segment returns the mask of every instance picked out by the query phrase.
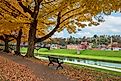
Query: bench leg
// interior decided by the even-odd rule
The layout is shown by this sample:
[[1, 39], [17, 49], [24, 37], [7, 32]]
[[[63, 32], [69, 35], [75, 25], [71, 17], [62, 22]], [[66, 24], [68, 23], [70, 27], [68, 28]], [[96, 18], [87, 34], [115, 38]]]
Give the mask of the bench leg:
[[55, 65], [51, 62], [47, 65], [50, 66], [48, 65], [53, 64], [53, 66]]
[[60, 66], [63, 70], [63, 68], [61, 64], [60, 62], [56, 69], [58, 69]]

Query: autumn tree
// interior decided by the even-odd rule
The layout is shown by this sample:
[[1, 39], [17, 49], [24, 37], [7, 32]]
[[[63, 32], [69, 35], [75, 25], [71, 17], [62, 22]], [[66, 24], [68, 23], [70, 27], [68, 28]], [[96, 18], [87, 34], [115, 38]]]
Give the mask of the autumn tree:
[[[12, 29], [10, 30], [10, 29], [4, 29], [4, 28], [1, 28], [5, 26], [3, 24], [2, 27], [0, 28], [1, 31], [0, 31], [0, 40], [4, 41], [5, 44], [5, 52], [8, 52], [9, 50], [8, 49], [9, 48], [9, 45], [8, 44], [10, 42], [14, 41], [14, 44], [16, 42], [16, 49], [14, 49], [15, 52], [17, 55], [20, 55], [20, 43], [21, 43], [21, 39], [24, 43], [26, 39], [27, 39], [28, 37], [26, 36], [28, 32], [27, 32], [27, 30], [20, 26], [18, 27], [18, 29], [14, 26], [15, 29]], [[24, 31], [21, 30], [24, 29]], [[27, 37], [25, 38], [25, 36]], [[13, 48], [10, 48], [13, 49]], [[24, 33], [22, 34], [22, 33]], [[14, 24], [14, 23], [13, 24]], [[10, 24], [9, 25], [10, 25]], [[10, 27], [10, 26], [9, 26]], [[6, 51], [7, 50], [7, 51]]]
[[[39, 19], [41, 20], [37, 19], [41, 17], [38, 17], [39, 12], [40, 8], [40, 2], [41, 4], [43, 0], [36, 0], [32, 1], [35, 3], [31, 6], [35, 6], [30, 8], [29, 9], [30, 5], [24, 5], [24, 3], [25, 1], [22, 2], [22, 0], [17, 0], [20, 6], [23, 8], [24, 12], [26, 12], [30, 14], [31, 16], [31, 20], [29, 33], [28, 44], [28, 48], [27, 55], [25, 55], [29, 57], [30, 56], [34, 56], [34, 48], [35, 42], [38, 42], [38, 40], [36, 40], [36, 36], [37, 24], [39, 20], [40, 22], [38, 23], [44, 24], [42, 23], [46, 24], [43, 22], [42, 16], [41, 19]], [[39, 38], [39, 42], [44, 40], [48, 38], [54, 34], [54, 32], [49, 32], [51, 33], [46, 35], [46, 36]], [[58, 19], [57, 17], [57, 22], [60, 22], [60, 12], [58, 12], [58, 17], [57, 15]], [[59, 28], [59, 23], [58, 25], [57, 23], [56, 28], [53, 29], [53, 31], [56, 31], [57, 28]], [[46, 22], [47, 18], [47, 16], [45, 20]]]
[[[30, 25], [29, 32], [28, 45], [28, 49], [26, 57], [27, 56], [34, 56], [34, 46], [36, 42], [40, 42], [44, 40], [45, 40], [50, 37], [57, 31], [59, 32], [66, 28], [69, 33], [76, 33], [77, 28], [80, 27], [82, 28], [86, 26], [99, 25], [99, 21], [100, 22], [104, 21], [101, 15], [99, 14], [104, 14], [109, 15], [112, 13], [110, 12], [119, 11], [120, 11], [121, 5], [121, 1], [119, 0], [104, 0], [106, 1], [102, 0], [16, 0], [9, 0], [9, 3], [16, 3], [16, 7], [18, 11], [19, 9], [21, 13], [17, 14], [16, 18], [17, 17], [19, 17], [20, 22], [21, 20], [19, 16], [27, 16], [26, 21], [29, 21]], [[37, 31], [39, 32], [43, 35], [39, 36], [36, 34], [38, 34]], [[89, 22], [87, 24], [83, 23], [85, 22]], [[6, 0], [2, 0], [0, 1], [4, 1]], [[45, 31], [43, 32], [45, 33], [41, 33], [41, 32]], [[21, 15], [22, 14], [24, 15]], [[50, 29], [52, 30], [49, 30]]]
[[[26, 14], [17, 6], [17, 3], [14, 2], [15, 0], [13, 1], [13, 3], [7, 0], [0, 0], [0, 11], [1, 13], [0, 13], [0, 35], [1, 35], [1, 40], [3, 40], [5, 42], [5, 48], [7, 48], [7, 51], [9, 47], [8, 47], [8, 44], [6, 45], [7, 42], [5, 42], [5, 41], [8, 41], [9, 42], [13, 40], [16, 40], [17, 43], [17, 45], [16, 45], [16, 50], [15, 50], [18, 55], [20, 53], [20, 42], [21, 42], [21, 36], [22, 36], [22, 29], [26, 30], [26, 27], [24, 26], [25, 24], [29, 24], [29, 20], [28, 19], [29, 19], [29, 16]], [[3, 40], [4, 37], [5, 41]], [[8, 40], [6, 40], [7, 38]], [[25, 21], [27, 21], [25, 22]], [[21, 27], [22, 27], [22, 28]], [[27, 32], [27, 31], [26, 31]], [[14, 34], [13, 34], [14, 33]], [[10, 40], [9, 39], [10, 39]], [[11, 39], [12, 39], [12, 40]]]
[[[8, 50], [9, 46], [9, 44], [8, 43], [14, 40], [15, 40], [17, 44], [16, 45], [16, 51], [15, 49], [16, 53], [16, 54], [20, 54], [20, 46], [22, 34], [22, 27], [21, 29], [17, 31], [13, 30], [9, 31], [11, 30], [4, 30], [0, 29], [3, 31], [0, 31], [1, 35], [0, 36], [0, 40], [4, 41], [5, 45], [4, 53], [5, 52], [9, 52], [9, 48]], [[13, 49], [12, 47], [11, 49]], [[13, 32], [12, 33], [12, 31], [13, 31]]]
[[7, 52], [8, 54], [9, 50], [9, 44], [8, 43], [13, 40], [13, 39], [9, 37], [10, 36], [5, 34], [0, 36], [0, 40], [4, 41], [5, 45], [4, 52]]

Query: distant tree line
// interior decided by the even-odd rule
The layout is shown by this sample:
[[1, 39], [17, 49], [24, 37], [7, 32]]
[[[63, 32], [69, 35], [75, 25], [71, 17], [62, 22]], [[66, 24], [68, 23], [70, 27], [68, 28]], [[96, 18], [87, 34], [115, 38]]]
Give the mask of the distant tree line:
[[108, 45], [112, 43], [113, 42], [118, 42], [116, 43], [121, 44], [121, 36], [119, 35], [111, 35], [113, 36], [109, 35], [103, 35], [97, 36], [99, 35], [94, 35], [93, 37], [89, 37], [83, 36], [85, 37], [76, 38], [72, 36], [71, 36], [68, 38], [51, 38], [51, 41], [42, 42], [45, 44], [55, 44], [64, 45], [62, 46], [69, 44], [81, 44], [79, 43], [83, 42], [93, 43], [94, 48], [95, 47], [99, 45]]

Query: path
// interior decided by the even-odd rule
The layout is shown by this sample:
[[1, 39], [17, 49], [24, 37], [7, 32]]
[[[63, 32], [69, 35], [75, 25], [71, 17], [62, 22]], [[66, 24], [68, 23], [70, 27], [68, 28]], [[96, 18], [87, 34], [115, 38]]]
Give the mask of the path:
[[44, 81], [77, 81], [75, 80], [71, 80], [66, 76], [59, 74], [54, 73], [58, 70], [55, 70], [55, 68], [49, 67], [47, 65], [35, 63], [31, 61], [19, 56], [15, 56], [0, 52], [0, 56], [2, 56], [11, 60], [17, 63], [25, 65], [31, 69], [37, 77], [41, 77]]

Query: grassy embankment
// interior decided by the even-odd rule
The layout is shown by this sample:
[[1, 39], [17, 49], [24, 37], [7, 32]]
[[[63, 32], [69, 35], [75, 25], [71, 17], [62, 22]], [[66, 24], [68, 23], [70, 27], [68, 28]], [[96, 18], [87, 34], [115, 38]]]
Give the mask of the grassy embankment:
[[[78, 55], [76, 50], [62, 49], [58, 49], [48, 50], [44, 48], [38, 50], [38, 54], [43, 55], [55, 55], [59, 56], [72, 57], [80, 58], [87, 59], [101, 60], [106, 61], [117, 62], [121, 62], [121, 51], [111, 51], [97, 50], [84, 50], [80, 52], [80, 55], [79, 53]], [[21, 52], [26, 52], [27, 50], [27, 48], [21, 48]], [[35, 50], [35, 53], [37, 53], [37, 50]]]
[[96, 68], [88, 66], [80, 65], [77, 64], [65, 63], [71, 66], [77, 68], [75, 69], [86, 68], [99, 72], [106, 73], [116, 76], [121, 76], [121, 72], [118, 72], [109, 70], [98, 68]]

